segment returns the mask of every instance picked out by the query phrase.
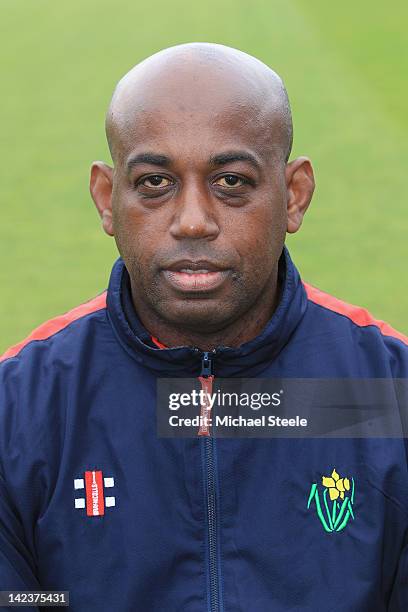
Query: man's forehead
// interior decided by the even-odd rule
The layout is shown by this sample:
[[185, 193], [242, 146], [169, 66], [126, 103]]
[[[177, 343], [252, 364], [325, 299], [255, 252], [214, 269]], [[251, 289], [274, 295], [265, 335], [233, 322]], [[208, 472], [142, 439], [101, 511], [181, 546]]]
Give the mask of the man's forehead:
[[223, 152], [234, 151], [248, 151], [261, 162], [269, 160], [271, 154], [277, 151], [282, 138], [280, 122], [264, 121], [256, 113], [251, 116], [249, 112], [242, 110], [211, 112], [203, 112], [184, 110], [154, 109], [147, 112], [138, 112], [131, 121], [127, 121], [118, 132], [116, 137], [117, 161], [126, 166], [129, 159], [146, 152], [155, 152], [166, 156], [171, 159], [206, 161], [210, 162], [212, 157]]

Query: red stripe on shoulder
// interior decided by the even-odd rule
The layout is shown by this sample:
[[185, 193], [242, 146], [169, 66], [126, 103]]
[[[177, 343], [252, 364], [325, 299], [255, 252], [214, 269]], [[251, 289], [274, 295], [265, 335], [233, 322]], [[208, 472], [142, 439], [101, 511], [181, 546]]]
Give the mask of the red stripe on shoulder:
[[6, 350], [6, 351], [0, 358], [0, 362], [4, 360], [15, 356], [29, 343], [34, 340], [44, 340], [49, 338], [66, 327], [72, 322], [85, 316], [91, 313], [102, 309], [106, 307], [106, 291], [90, 300], [76, 307], [65, 313], [45, 322], [31, 332], [29, 336], [22, 341]]
[[400, 340], [404, 343], [408, 345], [408, 337], [399, 332], [393, 328], [387, 323], [381, 320], [375, 319], [370, 312], [363, 308], [343, 301], [331, 295], [320, 290], [305, 282], [303, 283], [309, 300], [330, 310], [336, 312], [345, 316], [361, 327], [372, 325], [378, 327], [382, 334], [386, 336], [390, 336]]

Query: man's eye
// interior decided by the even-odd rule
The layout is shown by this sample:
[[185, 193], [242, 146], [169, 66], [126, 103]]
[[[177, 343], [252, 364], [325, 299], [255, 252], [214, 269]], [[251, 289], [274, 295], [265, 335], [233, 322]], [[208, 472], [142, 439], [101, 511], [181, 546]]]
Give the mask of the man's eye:
[[230, 187], [234, 187], [241, 186], [246, 183], [245, 179], [242, 178], [238, 176], [234, 175], [230, 174], [232, 175], [225, 175], [217, 179], [215, 182], [218, 186], [230, 188]]
[[172, 184], [171, 180], [163, 176], [159, 175], [150, 175], [142, 180], [139, 184], [149, 188], [158, 188], [156, 187], [162, 188], [166, 187]]

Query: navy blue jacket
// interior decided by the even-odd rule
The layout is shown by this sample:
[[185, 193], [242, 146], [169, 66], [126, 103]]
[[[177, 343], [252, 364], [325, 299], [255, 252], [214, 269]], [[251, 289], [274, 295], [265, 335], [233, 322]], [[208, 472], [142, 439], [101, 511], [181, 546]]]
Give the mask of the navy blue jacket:
[[[156, 379], [162, 377], [194, 377], [211, 373], [202, 357], [211, 359], [212, 375], [222, 377], [280, 377], [319, 378], [334, 377], [403, 378], [408, 377], [408, 340], [385, 323], [373, 319], [364, 309], [351, 306], [302, 282], [286, 248], [279, 263], [284, 287], [278, 307], [260, 335], [237, 348], [220, 347], [206, 355], [193, 347], [163, 348], [142, 326], [132, 306], [128, 273], [121, 258], [114, 263], [108, 290], [91, 301], [41, 326], [27, 339], [4, 354], [0, 368], [0, 590], [68, 590], [73, 612], [279, 612], [286, 611], [375, 612], [408, 610], [408, 470], [404, 439], [223, 439], [203, 436], [183, 439], [159, 438], [156, 432]], [[325, 503], [335, 507], [336, 517], [326, 515]]]

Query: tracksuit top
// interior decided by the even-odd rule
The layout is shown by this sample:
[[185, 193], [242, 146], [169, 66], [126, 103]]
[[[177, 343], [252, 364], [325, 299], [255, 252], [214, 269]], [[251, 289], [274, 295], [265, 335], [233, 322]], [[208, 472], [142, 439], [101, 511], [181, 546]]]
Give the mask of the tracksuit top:
[[129, 275], [121, 257], [113, 264], [108, 289], [88, 302], [38, 327], [28, 338], [3, 354], [0, 370], [0, 590], [69, 590], [70, 610], [77, 612], [362, 612], [408, 612], [408, 485], [407, 452], [404, 438], [304, 439], [219, 438], [208, 436], [161, 438], [156, 431], [156, 382], [158, 378], [198, 378], [208, 385], [219, 377], [354, 378], [406, 378], [408, 374], [408, 339], [363, 309], [341, 301], [302, 281], [285, 246], [278, 265], [282, 284], [280, 302], [261, 334], [237, 348], [221, 346], [207, 353], [193, 346], [166, 347], [143, 327], [132, 304]]

